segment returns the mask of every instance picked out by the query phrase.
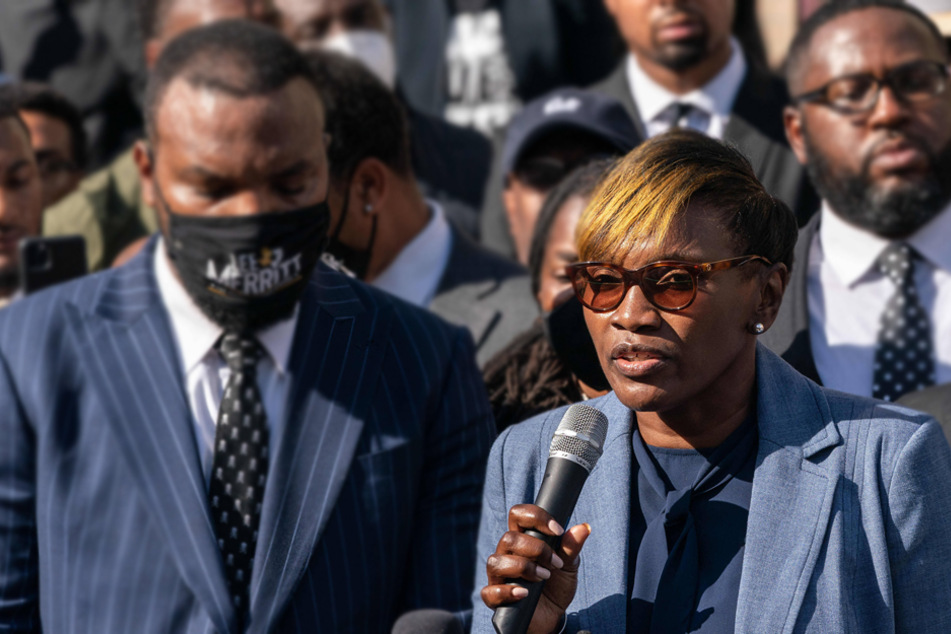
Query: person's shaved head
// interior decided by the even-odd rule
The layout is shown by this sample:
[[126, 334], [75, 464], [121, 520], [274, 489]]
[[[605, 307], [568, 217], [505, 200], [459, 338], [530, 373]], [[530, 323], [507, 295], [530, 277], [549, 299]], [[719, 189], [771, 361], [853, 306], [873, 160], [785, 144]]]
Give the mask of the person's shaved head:
[[243, 20], [228, 20], [198, 29], [190, 30], [171, 42], [158, 60], [151, 74], [145, 97], [145, 115], [148, 138], [154, 143], [159, 132], [156, 127], [157, 113], [168, 87], [174, 80], [181, 79], [190, 85], [240, 98], [264, 95], [275, 92], [298, 77], [310, 84], [318, 96], [318, 88], [307, 62], [291, 43], [277, 32]]

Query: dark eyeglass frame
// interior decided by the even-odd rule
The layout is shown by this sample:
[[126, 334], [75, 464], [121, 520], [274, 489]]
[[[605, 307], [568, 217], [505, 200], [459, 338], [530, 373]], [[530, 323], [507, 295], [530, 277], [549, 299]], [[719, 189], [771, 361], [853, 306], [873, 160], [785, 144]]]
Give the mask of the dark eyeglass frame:
[[[884, 77], [879, 78], [869, 73], [860, 73], [840, 76], [831, 80], [819, 88], [802, 94], [793, 98], [794, 103], [815, 103], [824, 105], [838, 112], [851, 115], [866, 114], [872, 111], [878, 102], [883, 86], [889, 86], [896, 98], [907, 103], [927, 100], [945, 92], [948, 86], [949, 70], [947, 65], [931, 60], [916, 60], [898, 66], [889, 70]], [[933, 92], [914, 95], [909, 95], [896, 79], [909, 69], [932, 68], [939, 71], [934, 77], [941, 77], [943, 81], [937, 82]], [[872, 92], [867, 92], [862, 105], [851, 106], [830, 98], [829, 93], [834, 86], [842, 82], [867, 79], [876, 89]]]
[[[696, 297], [701, 276], [717, 271], [738, 267], [754, 261], [762, 261], [768, 266], [772, 266], [772, 262], [763, 256], [755, 255], [746, 255], [708, 263], [697, 263], [669, 260], [653, 262], [634, 270], [624, 268], [613, 264], [595, 261], [581, 262], [567, 265], [565, 270], [570, 280], [576, 296], [583, 306], [594, 312], [602, 313], [616, 310], [623, 302], [632, 286], [638, 286], [649, 303], [658, 309], [668, 312], [676, 312], [685, 309], [691, 305]], [[653, 285], [644, 286], [643, 281], [646, 274], [659, 268], [674, 268], [684, 270], [692, 279], [692, 289], [690, 297], [686, 302], [672, 306], [665, 306], [658, 303], [655, 298], [659, 294], [653, 290]], [[620, 274], [623, 285], [623, 291], [612, 306], [595, 307], [584, 300], [584, 285], [590, 282], [582, 277], [590, 267], [597, 267], [614, 271]]]

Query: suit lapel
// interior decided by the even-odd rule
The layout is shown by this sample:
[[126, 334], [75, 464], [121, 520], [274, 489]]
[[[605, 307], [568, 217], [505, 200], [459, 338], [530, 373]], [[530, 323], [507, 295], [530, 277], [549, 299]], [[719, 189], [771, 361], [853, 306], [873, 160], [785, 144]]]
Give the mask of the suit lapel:
[[646, 128], [640, 116], [638, 108], [633, 96], [627, 74], [627, 55], [617, 67], [607, 78], [590, 88], [614, 98], [624, 105], [642, 139], [647, 139]]
[[627, 589], [630, 517], [632, 444], [632, 413], [612, 392], [604, 398], [603, 411], [610, 422], [603, 455], [586, 482], [584, 491], [572, 516], [572, 523], [589, 522], [593, 530], [582, 552], [579, 579], [590, 580], [579, 585], [580, 603], [589, 607], [580, 614], [580, 628], [594, 630], [605, 624], [625, 624], [627, 617]]
[[737, 607], [736, 632], [791, 632], [795, 625], [825, 537], [839, 476], [810, 460], [817, 454], [841, 443], [841, 437], [832, 422], [831, 412], [819, 390], [770, 352], [760, 347], [757, 353], [759, 448], [748, 522], [746, 545]]
[[165, 310], [160, 300], [151, 266], [155, 245], [154, 240], [144, 253], [117, 272], [101, 296], [96, 313], [83, 315], [76, 307], [66, 306], [71, 313], [68, 321], [87, 360], [88, 388], [98, 395], [106, 419], [116, 436], [136, 487], [154, 513], [154, 519], [166, 541], [166, 548], [181, 574], [220, 632], [233, 631], [234, 616], [221, 567], [220, 556], [207, 510], [206, 491], [177, 353]]
[[390, 307], [364, 305], [356, 295], [350, 280], [321, 267], [302, 300], [289, 370], [292, 385], [285, 429], [275, 448], [264, 501], [251, 590], [252, 616], [249, 633], [269, 632], [281, 615], [306, 568], [315, 544], [325, 527], [347, 475], [369, 409], [391, 323]]

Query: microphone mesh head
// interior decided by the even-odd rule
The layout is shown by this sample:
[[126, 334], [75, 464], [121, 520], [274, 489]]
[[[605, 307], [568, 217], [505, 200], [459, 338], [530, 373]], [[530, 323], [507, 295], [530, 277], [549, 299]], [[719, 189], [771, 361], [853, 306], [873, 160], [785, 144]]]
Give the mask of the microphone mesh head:
[[550, 457], [557, 457], [570, 460], [582, 466], [590, 473], [602, 453], [608, 426], [608, 420], [604, 413], [594, 408], [581, 404], [574, 404], [569, 407], [554, 434], [550, 448]]

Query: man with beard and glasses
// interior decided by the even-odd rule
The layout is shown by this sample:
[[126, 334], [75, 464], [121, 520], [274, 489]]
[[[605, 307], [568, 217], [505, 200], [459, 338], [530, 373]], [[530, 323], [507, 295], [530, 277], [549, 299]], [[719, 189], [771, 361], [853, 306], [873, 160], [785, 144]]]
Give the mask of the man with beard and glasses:
[[401, 611], [418, 608], [462, 609], [473, 580], [475, 530], [485, 458], [495, 431], [468, 333], [316, 262], [327, 240], [329, 180], [322, 100], [306, 62], [294, 46], [276, 32], [246, 21], [228, 21], [190, 31], [169, 44], [155, 65], [145, 99], [148, 141], [136, 144], [135, 157], [147, 199], [159, 212], [161, 232], [127, 265], [24, 299], [0, 314], [0, 521], [0, 629], [13, 632], [388, 632]]
[[785, 122], [790, 142], [823, 198], [822, 210], [800, 233], [789, 291], [775, 326], [761, 339], [807, 376], [842, 391], [891, 401], [930, 384], [951, 381], [951, 197], [951, 90], [949, 86], [947, 49], [938, 30], [921, 11], [895, 0], [857, 0], [826, 5], [806, 20], [792, 45], [786, 73], [794, 104], [786, 109]]
[[757, 176], [770, 193], [780, 198], [793, 209], [800, 224], [804, 224], [819, 205], [805, 173], [790, 150], [783, 133], [782, 108], [787, 101], [782, 82], [761, 68], [755, 52], [760, 41], [756, 27], [754, 6], [751, 0], [604, 0], [626, 43], [629, 53], [611, 75], [592, 89], [612, 96], [624, 103], [647, 139], [675, 127], [691, 128], [735, 145], [750, 159]]

